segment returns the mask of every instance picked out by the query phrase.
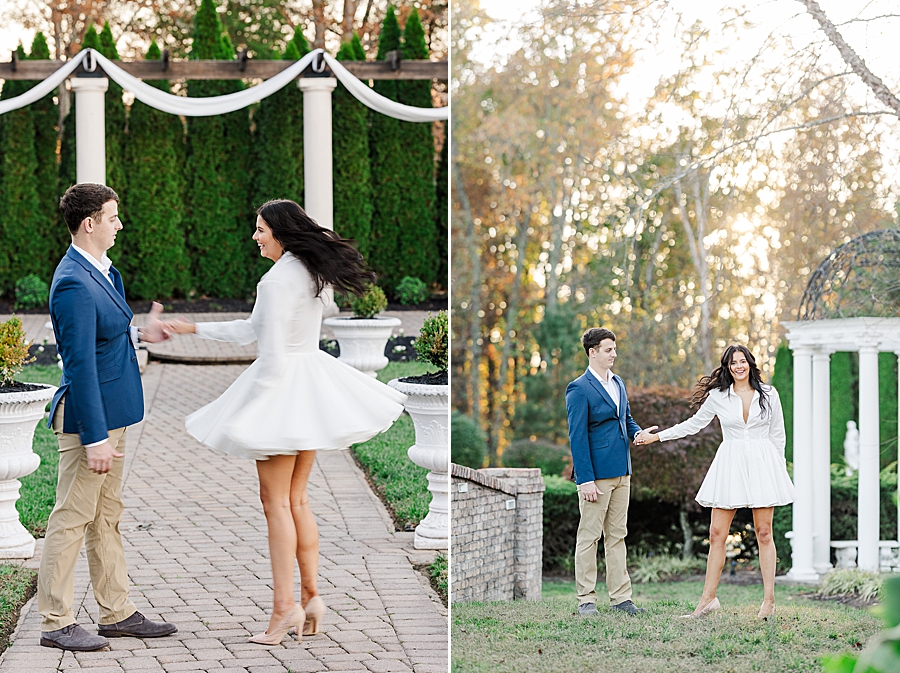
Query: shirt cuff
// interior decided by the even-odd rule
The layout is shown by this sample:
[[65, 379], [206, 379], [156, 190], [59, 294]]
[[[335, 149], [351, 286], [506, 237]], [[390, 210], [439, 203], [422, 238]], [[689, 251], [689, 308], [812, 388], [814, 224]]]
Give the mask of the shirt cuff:
[[129, 326], [129, 331], [131, 340], [134, 347], [136, 348], [140, 342], [139, 335], [139, 328], [135, 326]]
[[90, 448], [93, 447], [98, 446], [108, 441], [108, 438], [105, 440], [82, 445], [86, 448]]

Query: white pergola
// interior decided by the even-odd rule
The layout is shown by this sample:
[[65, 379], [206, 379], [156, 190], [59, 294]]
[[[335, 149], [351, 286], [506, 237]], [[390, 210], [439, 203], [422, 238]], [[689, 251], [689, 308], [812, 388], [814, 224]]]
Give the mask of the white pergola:
[[831, 569], [830, 552], [832, 545], [830, 525], [830, 356], [836, 352], [857, 352], [859, 356], [859, 412], [858, 565], [862, 570], [878, 571], [880, 566], [879, 516], [880, 512], [880, 461], [878, 354], [889, 351], [900, 357], [900, 318], [881, 318], [859, 317], [853, 318], [781, 323], [786, 329], [789, 346], [793, 353], [794, 401], [793, 443], [795, 499], [793, 505], [792, 566], [787, 579], [800, 582], [814, 582]]

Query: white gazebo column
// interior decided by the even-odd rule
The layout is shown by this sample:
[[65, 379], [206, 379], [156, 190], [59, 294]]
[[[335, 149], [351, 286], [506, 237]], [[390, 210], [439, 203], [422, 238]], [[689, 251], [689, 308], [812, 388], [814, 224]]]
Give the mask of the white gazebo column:
[[831, 507], [830, 484], [830, 455], [831, 451], [830, 422], [830, 361], [831, 351], [825, 348], [817, 348], [813, 354], [812, 387], [812, 468], [813, 490], [813, 566], [816, 573], [823, 574], [832, 569], [830, 558], [830, 523]]
[[812, 424], [812, 349], [807, 346], [797, 346], [793, 352], [794, 388], [793, 461], [793, 476], [796, 494], [793, 507], [792, 567], [787, 575], [791, 580], [804, 582], [817, 581], [819, 577], [813, 566], [813, 493]]
[[333, 204], [332, 147], [332, 91], [336, 88], [337, 80], [331, 77], [303, 77], [298, 80], [299, 89], [303, 92], [304, 130], [304, 209], [320, 226], [334, 230]]
[[[88, 182], [106, 185], [105, 128], [105, 93], [108, 88], [108, 79], [104, 77], [73, 77], [69, 80], [71, 89], [75, 92], [76, 132], [76, 178], [78, 183]], [[122, 189], [121, 185], [113, 188]]]
[[862, 346], [859, 350], [859, 425], [860, 445], [858, 495], [858, 566], [863, 570], [878, 571], [880, 564], [879, 552], [880, 496], [879, 471], [880, 464], [879, 433], [878, 348], [873, 346]]

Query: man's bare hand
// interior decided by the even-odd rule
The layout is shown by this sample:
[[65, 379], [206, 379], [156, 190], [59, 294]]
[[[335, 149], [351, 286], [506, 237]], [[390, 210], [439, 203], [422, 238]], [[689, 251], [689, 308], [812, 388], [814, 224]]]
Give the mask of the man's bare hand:
[[652, 433], [658, 429], [658, 426], [651, 426], [643, 430], [635, 437], [634, 442], [635, 444], [640, 445], [653, 443], [658, 440], [658, 435]]
[[159, 320], [163, 312], [163, 305], [154, 301], [148, 314], [147, 324], [140, 329], [140, 335], [141, 341], [145, 341], [151, 343], [156, 343], [164, 341], [170, 338], [170, 334], [164, 329], [164, 324]]
[[578, 486], [580, 492], [584, 499], [589, 502], [596, 502], [599, 496], [603, 496], [603, 493], [597, 489], [596, 484], [592, 481], [583, 483]]
[[98, 474], [103, 474], [108, 473], [112, 466], [114, 458], [124, 457], [124, 454], [116, 452], [111, 444], [108, 440], [103, 443], [92, 447], [86, 447], [88, 466], [90, 470]]

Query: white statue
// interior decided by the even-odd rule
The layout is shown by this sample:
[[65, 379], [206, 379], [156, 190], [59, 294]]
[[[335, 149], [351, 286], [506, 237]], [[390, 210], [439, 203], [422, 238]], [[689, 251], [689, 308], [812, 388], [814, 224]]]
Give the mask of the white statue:
[[847, 422], [847, 430], [844, 442], [844, 456], [846, 467], [846, 475], [850, 476], [859, 469], [859, 433], [855, 421], [851, 420]]

